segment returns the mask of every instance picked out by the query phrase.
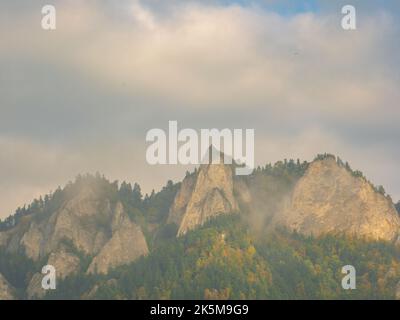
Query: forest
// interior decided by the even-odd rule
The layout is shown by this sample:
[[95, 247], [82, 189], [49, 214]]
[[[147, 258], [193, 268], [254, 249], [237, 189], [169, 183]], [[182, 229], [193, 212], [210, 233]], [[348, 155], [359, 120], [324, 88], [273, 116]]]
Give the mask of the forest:
[[[47, 295], [46, 299], [77, 299], [81, 298], [96, 299], [394, 299], [400, 272], [400, 251], [394, 245], [383, 242], [371, 242], [353, 238], [333, 236], [326, 236], [318, 238], [308, 237], [282, 230], [270, 233], [261, 238], [254, 238], [239, 216], [235, 215], [216, 218], [201, 228], [187, 233], [184, 237], [179, 238], [171, 237], [165, 241], [150, 254], [129, 265], [117, 268], [106, 276], [78, 274], [67, 278], [59, 284], [59, 289]], [[342, 275], [341, 267], [351, 264], [357, 269], [357, 290], [344, 290], [341, 286]]]
[[[121, 201], [131, 220], [139, 224], [142, 228], [148, 244], [150, 253], [130, 264], [115, 268], [107, 275], [86, 274], [86, 268], [91, 258], [86, 256], [70, 244], [70, 249], [81, 259], [81, 271], [57, 282], [57, 289], [48, 293], [44, 299], [395, 299], [396, 285], [400, 280], [400, 250], [394, 244], [380, 241], [370, 241], [339, 235], [327, 235], [318, 237], [306, 236], [283, 229], [265, 232], [256, 232], [246, 216], [246, 209], [240, 214], [223, 215], [209, 221], [204, 225], [177, 238], [177, 225], [167, 223], [168, 211], [181, 184], [170, 181], [158, 192], [153, 191], [143, 196], [140, 186], [136, 184], [111, 182], [99, 174], [89, 175], [79, 176], [64, 187], [19, 209], [12, 215], [0, 223], [0, 231], [11, 230], [24, 216], [34, 215], [41, 219], [48, 217], [64, 202], [74, 196], [81, 184], [91, 184], [113, 201]], [[277, 199], [289, 192], [295, 183], [304, 175], [309, 163], [298, 160], [286, 160], [257, 168], [252, 175], [241, 178], [258, 192], [262, 198]], [[34, 262], [19, 252], [13, 254], [0, 248], [0, 272], [16, 290], [19, 298], [26, 299], [26, 288], [32, 275], [40, 270], [46, 260]], [[344, 290], [341, 285], [342, 276], [341, 270], [344, 265], [353, 265], [356, 270], [357, 290]], [[338, 158], [338, 163], [356, 175], [363, 176], [361, 172], [355, 172]], [[186, 175], [197, 175], [196, 171]], [[272, 206], [264, 210], [275, 210]], [[400, 201], [396, 206], [400, 211]], [[331, 157], [326, 154], [318, 157]]]

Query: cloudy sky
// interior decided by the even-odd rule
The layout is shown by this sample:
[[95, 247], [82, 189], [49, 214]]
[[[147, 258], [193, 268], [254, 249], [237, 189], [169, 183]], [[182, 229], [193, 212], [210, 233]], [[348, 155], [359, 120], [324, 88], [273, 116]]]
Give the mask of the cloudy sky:
[[[24, 1], [1, 1], [0, 15], [0, 218], [7, 216], [17, 207], [66, 183], [80, 173], [100, 171], [111, 180], [138, 182], [146, 192], [160, 188], [168, 179], [179, 180], [184, 174], [186, 167], [169, 165], [151, 166], [145, 161], [146, 133], [151, 128], [167, 128], [169, 120], [177, 120], [180, 128], [254, 128], [256, 136], [255, 161], [261, 165], [286, 158], [312, 160], [317, 153], [331, 152], [350, 162], [353, 168], [360, 169], [373, 183], [384, 186], [397, 202], [400, 198], [399, 155], [400, 121], [400, 4], [396, 1], [299, 1], [174, 1], [153, 0], [89, 1]], [[347, 32], [341, 28], [341, 7], [346, 4], [355, 5], [357, 12], [357, 30]], [[53, 4], [57, 11], [57, 31], [44, 31], [41, 27], [41, 9], [44, 4]]]

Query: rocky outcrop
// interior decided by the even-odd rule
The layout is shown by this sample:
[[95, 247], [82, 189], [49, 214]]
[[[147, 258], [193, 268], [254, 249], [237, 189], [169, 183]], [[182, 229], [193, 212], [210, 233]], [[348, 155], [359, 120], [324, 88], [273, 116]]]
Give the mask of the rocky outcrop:
[[97, 256], [93, 260], [89, 266], [88, 273], [101, 273], [105, 274], [112, 268], [125, 264], [127, 264], [148, 253], [148, 249], [145, 238], [140, 228], [134, 223], [130, 221], [121, 204], [118, 204], [112, 222], [112, 235], [108, 242], [103, 247]]
[[174, 223], [179, 226], [181, 223], [194, 189], [196, 183], [197, 177], [197, 171], [185, 177], [181, 184], [181, 186], [176, 195], [173, 203], [170, 209], [168, 218], [166, 223]]
[[[400, 242], [400, 218], [391, 200], [380, 193], [365, 179], [328, 157], [315, 161], [306, 167], [293, 179], [276, 178], [267, 172], [256, 173], [249, 177], [234, 177], [234, 165], [215, 164], [201, 165], [197, 171], [185, 177], [169, 211], [167, 222], [178, 225], [177, 236], [181, 236], [216, 216], [238, 212], [249, 222], [250, 229], [264, 236], [266, 229], [281, 226], [309, 235], [334, 234], [344, 234], [372, 239], [380, 239]], [[148, 254], [148, 247], [143, 233], [139, 225], [133, 222], [119, 199], [118, 188], [114, 185], [98, 188], [90, 184], [82, 183], [63, 193], [59, 201], [49, 209], [38, 211], [20, 218], [17, 225], [8, 231], [0, 232], [0, 245], [10, 252], [17, 254], [25, 254], [32, 259], [55, 267], [57, 281], [78, 272], [107, 274], [113, 268], [131, 263], [140, 257]], [[28, 298], [41, 298], [47, 293], [42, 288], [43, 275], [38, 270], [32, 270], [29, 274], [36, 272], [30, 282], [26, 293]], [[14, 290], [0, 274], [0, 299], [14, 298]], [[84, 297], [94, 297], [102, 284], [96, 283]], [[162, 223], [156, 222], [154, 229], [163, 227]], [[138, 221], [144, 217], [137, 214]], [[282, 170], [282, 176], [286, 176], [286, 171]], [[396, 295], [400, 297], [400, 286]]]
[[354, 176], [350, 171], [343, 167], [338, 165], [334, 157], [323, 160], [319, 160], [312, 163], [305, 174], [296, 185], [290, 201], [282, 213], [278, 214], [274, 217], [274, 224], [278, 224], [305, 234], [319, 235], [328, 233], [352, 235], [372, 239], [395, 240], [400, 231], [400, 219], [391, 201], [383, 195], [375, 191], [371, 184], [363, 178]]
[[[145, 238], [139, 226], [131, 222], [121, 203], [111, 199], [109, 190], [105, 190], [89, 183], [82, 183], [78, 186], [74, 186], [74, 190], [65, 193], [66, 200], [57, 208], [52, 211], [24, 217], [17, 226], [10, 230], [0, 233], [0, 245], [5, 247], [7, 251], [15, 253], [24, 253], [35, 261], [48, 257], [47, 264], [53, 265], [56, 269], [58, 279], [62, 279], [68, 275], [81, 269], [79, 256], [84, 255], [88, 258], [94, 258], [89, 268], [90, 272], [98, 271], [104, 273], [110, 268], [134, 261], [138, 257], [148, 252]], [[35, 274], [30, 283], [27, 296], [34, 297], [44, 296], [40, 284], [41, 274]]]
[[110, 232], [110, 223], [113, 213], [113, 207], [109, 199], [89, 186], [82, 186], [76, 194], [62, 204], [59, 208], [47, 215], [40, 215], [27, 217], [26, 221], [17, 225], [16, 227], [10, 230], [2, 237], [7, 239], [2, 241], [10, 252], [24, 251], [26, 255], [36, 261], [58, 250], [61, 244], [67, 241], [78, 250], [88, 255], [96, 255], [108, 240]]
[[15, 291], [8, 282], [3, 276], [4, 275], [0, 274], [0, 300], [14, 300], [15, 298], [14, 291]]
[[48, 260], [48, 264], [55, 267], [57, 276], [59, 279], [63, 279], [67, 276], [78, 271], [80, 267], [80, 261], [79, 257], [69, 252], [65, 249], [62, 249], [50, 254], [50, 256]]
[[170, 221], [180, 221], [178, 235], [183, 235], [189, 230], [201, 225], [211, 218], [221, 214], [232, 213], [239, 210], [238, 204], [234, 195], [233, 166], [221, 164], [214, 164], [202, 165], [196, 175], [195, 182], [191, 176], [182, 184], [181, 189], [178, 193], [173, 204], [170, 214]]
[[26, 216], [21, 219], [17, 226], [7, 231], [0, 232], [0, 247], [6, 247], [7, 251], [15, 253], [20, 252], [25, 252], [25, 248], [21, 244], [21, 240], [24, 235], [29, 229], [31, 222], [32, 224], [33, 216]]
[[[57, 251], [50, 254], [47, 264], [53, 266], [56, 272], [56, 281], [61, 280], [71, 274], [78, 272], [80, 269], [80, 259], [75, 254], [68, 252], [68, 248], [61, 246]], [[27, 292], [27, 297], [30, 299], [36, 298], [34, 299], [43, 298], [47, 291], [42, 288], [42, 280], [44, 275], [40, 273], [35, 273], [28, 285]]]

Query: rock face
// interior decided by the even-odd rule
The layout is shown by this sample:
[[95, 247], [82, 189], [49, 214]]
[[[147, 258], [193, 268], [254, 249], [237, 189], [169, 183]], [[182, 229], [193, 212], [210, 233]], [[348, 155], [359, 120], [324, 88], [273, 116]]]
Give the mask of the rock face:
[[132, 262], [142, 255], [147, 255], [148, 251], [147, 245], [143, 234], [141, 230], [137, 225], [130, 221], [121, 204], [118, 204], [117, 208], [116, 208], [112, 223], [112, 235], [108, 242], [104, 246], [99, 253], [93, 260], [90, 265], [88, 271], [90, 273], [101, 273], [106, 274], [109, 270], [111, 268]]
[[[75, 255], [69, 252], [65, 246], [61, 246], [57, 251], [50, 254], [47, 264], [51, 265], [55, 268], [56, 272], [56, 279], [61, 280], [70, 274], [78, 272], [80, 268], [80, 259]], [[46, 293], [41, 284], [44, 275], [40, 273], [35, 273], [29, 283], [27, 290], [27, 295], [29, 299], [38, 298], [42, 298]]]
[[[91, 272], [98, 271], [104, 273], [110, 268], [131, 262], [141, 255], [147, 254], [148, 250], [145, 238], [139, 226], [132, 222], [125, 211], [122, 204], [111, 200], [108, 193], [92, 185], [84, 183], [56, 209], [51, 212], [24, 217], [17, 226], [10, 230], [0, 233], [0, 245], [10, 252], [19, 253], [24, 253], [35, 261], [49, 256], [47, 263], [56, 267], [57, 277], [61, 279], [81, 269], [79, 256], [82, 254], [94, 260], [89, 267]], [[30, 296], [41, 296], [40, 282], [41, 274], [36, 274], [33, 278], [29, 287]]]
[[0, 274], [0, 300], [14, 300], [14, 290], [8, 282], [3, 276], [4, 275]]
[[[263, 235], [266, 229], [281, 226], [307, 235], [342, 234], [366, 238], [400, 242], [400, 218], [391, 200], [375, 190], [364, 178], [353, 175], [349, 170], [338, 164], [335, 159], [330, 157], [310, 163], [287, 187], [283, 178], [280, 188], [276, 179], [256, 174], [249, 180], [234, 176], [234, 165], [214, 164], [202, 165], [196, 172], [185, 177], [169, 211], [167, 223], [175, 223], [178, 227], [177, 237], [202, 225], [208, 220], [219, 215], [241, 212], [244, 217], [260, 228], [259, 232]], [[91, 185], [83, 183], [71, 193], [66, 192], [54, 208], [22, 217], [16, 226], [6, 232], [0, 232], [0, 246], [9, 252], [26, 255], [35, 261], [39, 261], [56, 267], [56, 280], [61, 280], [69, 275], [79, 272], [106, 274], [113, 268], [133, 262], [141, 256], [148, 254], [148, 247], [141, 227], [131, 220], [122, 203], [118, 200], [117, 193]], [[29, 298], [42, 298], [46, 293], [41, 286], [43, 276], [38, 269], [29, 274], [36, 272], [31, 279], [26, 292]], [[0, 299], [13, 299], [15, 291], [0, 273]], [[88, 298], [95, 295], [96, 290], [101, 287], [97, 283], [91, 292], [86, 293]], [[269, 218], [265, 220], [251, 214], [251, 210]], [[397, 289], [397, 298], [400, 298], [400, 282]]]
[[62, 244], [66, 241], [73, 245], [76, 249], [88, 255], [96, 255], [104, 245], [109, 237], [110, 228], [106, 223], [111, 220], [113, 212], [113, 208], [109, 199], [103, 197], [92, 188], [88, 186], [83, 186], [72, 198], [66, 201], [54, 212], [47, 216], [33, 216], [25, 217], [30, 220], [20, 224], [7, 232], [8, 241], [3, 241], [6, 245], [9, 251], [17, 252], [22, 249], [26, 255], [35, 261], [53, 252], [56, 252]]
[[168, 220], [179, 224], [178, 236], [186, 233], [187, 231], [203, 224], [209, 219], [220, 214], [231, 213], [238, 211], [239, 207], [234, 195], [233, 170], [233, 166], [221, 164], [214, 164], [202, 165], [196, 175], [185, 178], [172, 206], [169, 219]]
[[347, 169], [338, 165], [334, 159], [329, 158], [324, 160], [319, 160], [312, 163], [305, 174], [296, 185], [290, 202], [282, 212], [274, 217], [274, 224], [279, 224], [304, 234], [318, 235], [328, 233], [353, 235], [372, 239], [395, 240], [400, 231], [400, 219], [391, 201], [381, 194], [375, 191], [373, 187], [363, 178], [353, 176]]
[[179, 190], [176, 195], [173, 203], [170, 209], [169, 215], [166, 223], [174, 223], [179, 226], [181, 223], [194, 189], [196, 183], [197, 177], [197, 173], [193, 173], [185, 177], [183, 181]]

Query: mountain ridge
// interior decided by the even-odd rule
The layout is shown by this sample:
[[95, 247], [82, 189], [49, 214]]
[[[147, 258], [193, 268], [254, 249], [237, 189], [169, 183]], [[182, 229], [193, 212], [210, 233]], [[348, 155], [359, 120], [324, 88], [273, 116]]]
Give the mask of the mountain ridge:
[[[178, 225], [178, 235], [181, 235], [197, 225], [201, 225], [208, 219], [220, 213], [226, 213], [243, 211], [243, 207], [251, 206], [251, 202], [257, 202], [258, 198], [265, 198], [266, 194], [259, 195], [252, 187], [253, 182], [257, 183], [256, 179], [263, 170], [270, 170], [271, 165], [255, 169], [252, 175], [243, 177], [237, 177], [232, 173], [234, 165], [214, 164], [202, 165], [192, 173], [188, 173], [181, 182], [176, 184], [176, 194], [163, 219], [165, 223]], [[52, 199], [59, 197], [61, 193], [75, 184], [70, 182], [64, 189], [58, 188], [54, 194], [34, 201], [28, 208], [18, 208], [15, 214], [11, 216], [4, 221], [0, 221], [0, 245], [4, 246], [8, 239], [7, 235], [8, 231], [18, 224], [22, 226], [30, 226], [21, 241], [27, 251], [28, 256], [37, 259], [41, 253], [35, 248], [30, 248], [30, 242], [40, 242], [39, 236], [35, 231], [35, 222], [29, 222], [32, 216], [29, 212], [31, 207], [44, 207], [46, 202], [50, 202], [51, 210], [56, 211], [57, 207], [51, 204]], [[395, 210], [399, 210], [400, 203], [394, 204], [388, 195], [381, 191], [382, 187], [377, 188], [364, 177], [361, 172], [352, 170], [348, 164], [344, 164], [340, 159], [329, 154], [317, 155], [313, 162], [298, 162], [294, 165], [294, 161], [276, 162], [275, 167], [292, 165], [301, 168], [298, 180], [309, 171], [309, 167], [321, 162], [337, 164], [337, 168], [343, 168], [338, 170], [352, 175], [354, 181], [360, 181], [365, 186], [370, 186], [375, 194], [382, 194], [388, 202], [388, 206]], [[96, 173], [96, 176], [87, 175], [86, 180], [101, 179], [103, 184], [109, 184], [118, 191], [118, 182], [110, 183], [103, 177]], [[77, 197], [90, 198], [90, 194], [94, 195], [97, 191], [89, 189], [75, 190]], [[88, 248], [88, 243], [83, 247], [83, 251], [87, 253], [94, 250]], [[277, 203], [283, 202], [280, 206], [289, 206], [283, 199], [277, 201], [273, 199]], [[86, 179], [79, 175], [75, 185]], [[46, 213], [35, 214], [41, 219], [45, 219]], [[201, 213], [205, 206], [214, 202], [206, 211]], [[106, 223], [106, 228], [110, 229], [111, 221]], [[123, 182], [121, 188], [130, 185]], [[281, 211], [275, 206], [272, 211]], [[291, 188], [294, 192], [294, 185], [298, 182], [296, 180]], [[109, 207], [111, 203], [105, 203], [104, 207]], [[144, 198], [136, 201], [147, 201]], [[118, 204], [121, 210], [124, 205]], [[50, 219], [52, 212], [47, 214]], [[152, 196], [158, 194], [153, 191]], [[263, 207], [269, 205], [264, 202]], [[276, 212], [270, 215], [277, 216]], [[146, 195], [147, 200], [150, 195]], [[215, 207], [220, 204], [220, 208]], [[98, 200], [102, 199], [100, 195]]]
[[[328, 234], [341, 234], [374, 240], [382, 240], [392, 243], [399, 239], [400, 219], [392, 200], [379, 188], [374, 187], [360, 172], [351, 170], [348, 164], [333, 156], [326, 154], [319, 156], [311, 163], [290, 160], [255, 169], [250, 176], [240, 177], [233, 174], [234, 165], [216, 164], [202, 165], [178, 183], [169, 182], [160, 192], [142, 196], [139, 185], [132, 186], [124, 182], [119, 186], [117, 182], [112, 183], [99, 175], [78, 176], [74, 183], [69, 183], [64, 189], [58, 188], [54, 194], [33, 202], [31, 206], [19, 211], [19, 215], [8, 219], [9, 227], [0, 230], [0, 247], [14, 255], [24, 255], [33, 261], [41, 261], [55, 266], [61, 281], [77, 274], [93, 275], [98, 274], [106, 275], [116, 269], [129, 265], [152, 253], [165, 241], [183, 237], [220, 216], [240, 216], [241, 221], [246, 221], [253, 233], [265, 237], [271, 230], [282, 227], [301, 234], [319, 237]], [[31, 277], [26, 289], [26, 298], [43, 298], [46, 293], [40, 286], [41, 273], [36, 272]]]
[[325, 233], [344, 233], [357, 236], [392, 241], [398, 238], [400, 227], [400, 218], [391, 200], [386, 196], [376, 191], [372, 185], [365, 178], [351, 174], [344, 166], [340, 166], [334, 158], [329, 157], [323, 160], [317, 160], [311, 163], [307, 171], [297, 184], [293, 192], [290, 202], [282, 214], [277, 216], [275, 223], [281, 224], [300, 233], [319, 235]]

